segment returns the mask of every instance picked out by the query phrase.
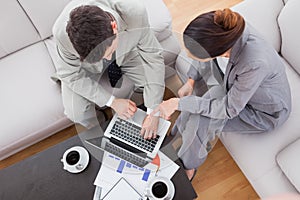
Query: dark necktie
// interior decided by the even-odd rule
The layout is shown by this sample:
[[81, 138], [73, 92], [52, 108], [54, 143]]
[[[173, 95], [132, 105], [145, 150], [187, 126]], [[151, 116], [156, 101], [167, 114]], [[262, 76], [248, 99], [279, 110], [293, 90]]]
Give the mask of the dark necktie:
[[214, 58], [213, 61], [215, 64], [221, 76], [222, 80], [224, 79], [224, 74], [220, 67], [216, 58]]
[[115, 57], [115, 53], [114, 53], [111, 60], [103, 59], [104, 68], [105, 67], [107, 66], [108, 77], [110, 82], [111, 86], [116, 88], [120, 88], [122, 84], [122, 80], [120, 80], [122, 77], [122, 73], [121, 68], [117, 65]]

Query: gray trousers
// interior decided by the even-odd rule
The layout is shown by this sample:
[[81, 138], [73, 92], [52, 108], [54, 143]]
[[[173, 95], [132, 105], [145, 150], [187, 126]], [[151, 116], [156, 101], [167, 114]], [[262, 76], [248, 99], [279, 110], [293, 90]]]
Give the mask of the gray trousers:
[[[257, 124], [249, 123], [243, 119], [239, 116], [232, 119], [227, 120], [223, 126], [223, 120], [213, 120], [207, 117], [202, 116], [198, 115], [199, 119], [198, 130], [197, 128], [196, 136], [192, 142], [187, 149], [183, 154], [179, 156], [183, 162], [185, 169], [193, 169], [197, 168], [204, 163], [208, 155], [207, 146], [207, 136], [212, 138], [217, 137], [218, 133], [211, 130], [218, 130], [222, 129], [222, 133], [229, 134], [235, 132], [242, 134], [257, 134], [273, 130], [275, 128], [278, 126], [277, 120], [269, 116], [263, 116], [263, 118], [270, 120], [264, 120], [265, 122], [261, 125]], [[251, 115], [251, 110], [245, 109], [239, 115]], [[288, 112], [283, 110], [279, 115], [288, 115]], [[180, 115], [177, 120], [179, 121], [175, 123], [180, 123]], [[178, 124], [179, 127], [183, 124]], [[185, 115], [182, 112], [181, 115]], [[213, 134], [215, 135], [208, 135]]]

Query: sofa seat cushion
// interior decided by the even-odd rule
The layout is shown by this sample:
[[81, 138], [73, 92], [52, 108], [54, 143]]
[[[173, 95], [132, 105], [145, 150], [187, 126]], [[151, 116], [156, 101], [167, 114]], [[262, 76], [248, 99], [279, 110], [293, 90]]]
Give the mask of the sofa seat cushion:
[[246, 20], [248, 22], [254, 27], [258, 30], [269, 43], [271, 43], [278, 53], [280, 50], [281, 42], [281, 38], [279, 28], [276, 20], [280, 12], [283, 7], [283, 0], [246, 0], [236, 5], [232, 9], [240, 13]]
[[40, 42], [31, 46], [21, 50], [0, 60], [0, 78], [1, 82], [0, 87], [1, 95], [0, 104], [1, 114], [1, 122], [0, 131], [1, 135], [0, 144], [0, 160], [24, 148], [43, 139], [64, 128], [72, 124], [64, 115], [60, 91], [60, 87], [49, 78], [54, 71], [53, 63], [43, 42]]
[[300, 75], [300, 58], [299, 54], [300, 50], [300, 41], [299, 37], [300, 33], [300, 28], [299, 24], [300, 14], [299, 10], [300, 6], [300, 1], [298, 0], [289, 0], [286, 4], [284, 8], [282, 10], [278, 18], [278, 21], [281, 32], [282, 38], [282, 43], [281, 52], [283, 56], [293, 67]]
[[300, 161], [299, 157], [300, 153], [300, 138], [296, 140], [296, 141], [289, 145], [280, 152], [278, 154], [276, 158], [277, 162], [281, 169], [288, 178], [289, 180], [300, 193]]
[[265, 197], [276, 194], [290, 192], [296, 192], [292, 185], [285, 184], [289, 182], [286, 176], [284, 176], [275, 159], [277, 154], [286, 146], [300, 137], [300, 125], [299, 121], [300, 111], [300, 106], [299, 102], [300, 96], [300, 76], [283, 60], [286, 65], [286, 71], [291, 88], [292, 98], [292, 108], [291, 113], [287, 121], [279, 128], [271, 132], [256, 134], [223, 133], [220, 136], [222, 142], [228, 151], [241, 169], [260, 197]]

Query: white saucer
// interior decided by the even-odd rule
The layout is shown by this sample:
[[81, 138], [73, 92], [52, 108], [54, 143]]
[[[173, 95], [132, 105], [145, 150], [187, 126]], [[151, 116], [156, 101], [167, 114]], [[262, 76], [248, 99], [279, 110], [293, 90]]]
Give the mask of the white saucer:
[[[155, 177], [151, 180], [146, 189], [145, 192], [146, 197], [150, 200], [172, 200], [175, 194], [175, 188], [173, 182], [169, 179], [165, 177], [159, 176], [161, 177]], [[167, 185], [168, 189], [167, 195], [164, 197], [160, 198], [154, 197], [153, 193], [152, 192], [152, 188], [155, 183], [157, 183], [158, 182], [163, 182]]]

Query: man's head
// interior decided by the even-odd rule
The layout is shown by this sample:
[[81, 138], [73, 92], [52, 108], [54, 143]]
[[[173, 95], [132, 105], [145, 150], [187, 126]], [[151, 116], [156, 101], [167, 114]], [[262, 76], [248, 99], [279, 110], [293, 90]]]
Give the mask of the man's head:
[[100, 61], [107, 53], [105, 51], [109, 49], [110, 53], [115, 50], [115, 48], [111, 49], [110, 47], [116, 45], [116, 39], [117, 27], [116, 22], [110, 13], [104, 11], [100, 8], [96, 6], [86, 5], [75, 8], [72, 10], [66, 29], [67, 32], [73, 46], [77, 52], [80, 56], [81, 61], [86, 61], [90, 63], [94, 63]]

